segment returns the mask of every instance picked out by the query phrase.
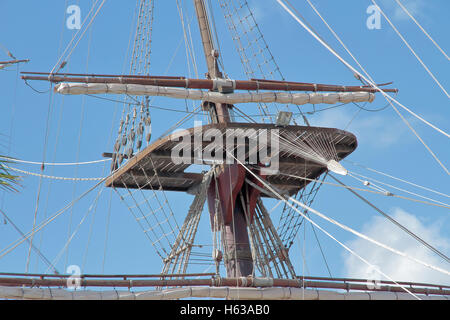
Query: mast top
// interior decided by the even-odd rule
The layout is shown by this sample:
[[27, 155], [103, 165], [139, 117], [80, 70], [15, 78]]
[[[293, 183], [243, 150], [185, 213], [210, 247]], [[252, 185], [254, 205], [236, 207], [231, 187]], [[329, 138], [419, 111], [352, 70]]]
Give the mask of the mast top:
[[219, 52], [215, 49], [209, 20], [204, 0], [194, 0], [195, 7], [201, 35], [203, 47], [208, 69], [207, 78], [212, 79], [223, 78], [218, 65], [217, 60], [219, 56]]

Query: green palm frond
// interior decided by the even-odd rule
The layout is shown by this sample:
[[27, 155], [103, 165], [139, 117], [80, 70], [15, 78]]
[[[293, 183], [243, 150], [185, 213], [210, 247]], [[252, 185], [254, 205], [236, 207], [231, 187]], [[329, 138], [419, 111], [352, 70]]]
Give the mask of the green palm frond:
[[2, 156], [0, 159], [0, 189], [6, 190], [9, 191], [19, 191], [15, 188], [20, 185], [19, 184], [20, 176], [17, 176], [10, 173], [7, 167], [7, 164], [12, 163], [14, 162], [12, 160], [4, 159], [7, 158]]

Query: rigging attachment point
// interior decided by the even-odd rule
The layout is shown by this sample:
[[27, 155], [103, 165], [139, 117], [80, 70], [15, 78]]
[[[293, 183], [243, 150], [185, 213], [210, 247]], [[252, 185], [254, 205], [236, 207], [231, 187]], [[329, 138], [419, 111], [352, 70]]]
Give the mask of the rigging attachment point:
[[338, 162], [334, 160], [329, 160], [327, 163], [327, 168], [328, 170], [340, 175], [347, 175], [348, 173], [347, 169], [346, 169]]

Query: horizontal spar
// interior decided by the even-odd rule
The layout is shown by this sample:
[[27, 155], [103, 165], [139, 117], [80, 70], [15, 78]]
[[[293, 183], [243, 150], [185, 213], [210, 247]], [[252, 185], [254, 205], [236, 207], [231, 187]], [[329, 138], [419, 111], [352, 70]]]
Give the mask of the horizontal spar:
[[20, 63], [24, 62], [23, 63], [31, 61], [28, 59], [23, 59], [21, 60], [16, 60], [4, 61], [0, 61], [0, 64], [11, 64]]
[[9, 61], [0, 61], [0, 69], [2, 69], [11, 65], [21, 63], [25, 63], [30, 61], [28, 60], [11, 60]]
[[187, 79], [182, 76], [161, 76], [139, 75], [140, 74], [132, 75], [124, 75], [102, 74], [97, 74], [75, 73], [53, 73], [53, 74], [42, 72], [25, 72], [25, 71], [20, 74], [35, 75], [41, 76], [45, 75], [45, 79], [37, 79], [39, 80], [49, 80], [49, 74], [52, 77], [81, 77], [110, 78], [125, 78], [148, 79]]
[[225, 93], [179, 88], [173, 88], [149, 85], [127, 84], [93, 83], [61, 83], [55, 86], [55, 92], [62, 94], [76, 95], [85, 94], [122, 94], [152, 96], [161, 96], [180, 99], [185, 99], [205, 101], [216, 103], [222, 103], [230, 105], [240, 103], [270, 103], [274, 102], [284, 104], [293, 104], [297, 105], [310, 104], [318, 104], [322, 103], [329, 104], [359, 102], [372, 102], [376, 96], [372, 93], [368, 92], [347, 92], [325, 93], [300, 93], [278, 92], [255, 92]]
[[[23, 75], [21, 79], [28, 80], [42, 80], [57, 83], [65, 82], [68, 83], [92, 83], [115, 84], [135, 84], [157, 86], [173, 87], [193, 89], [200, 89], [217, 90], [223, 92], [229, 92], [235, 90], [252, 90], [250, 91], [265, 90], [296, 91], [305, 91], [320, 92], [324, 91], [335, 92], [369, 92], [374, 93], [379, 91], [378, 89], [365, 86], [348, 86], [294, 82], [276, 81], [254, 80], [204, 79], [188, 79], [180, 77], [141, 76], [138, 75], [134, 76], [127, 75], [123, 76], [109, 77], [102, 75], [95, 76], [91, 75], [86, 75], [82, 77], [73, 77], [53, 75], [43, 76], [35, 75]], [[397, 92], [397, 89], [381, 89], [385, 92]]]
[[[83, 288], [88, 287], [101, 287], [134, 288], [157, 287], [178, 287], [195, 286], [224, 287], [271, 288], [275, 287], [294, 288], [340, 289], [350, 291], [405, 292], [401, 287], [390, 285], [370, 286], [373, 282], [369, 280], [363, 283], [351, 283], [331, 280], [329, 281], [314, 281], [295, 279], [284, 279], [262, 278], [247, 277], [237, 278], [219, 278], [183, 279], [160, 279], [156, 280], [140, 279], [129, 279], [125, 280], [107, 279], [87, 279], [80, 277], [78, 278], [73, 276], [68, 279], [17, 278], [0, 278], [0, 286], [5, 287], [66, 287], [73, 286], [74, 281], [79, 281], [79, 286]], [[436, 286], [419, 287], [414, 287], [410, 282], [409, 290], [414, 293], [419, 294], [450, 296], [450, 291]]]

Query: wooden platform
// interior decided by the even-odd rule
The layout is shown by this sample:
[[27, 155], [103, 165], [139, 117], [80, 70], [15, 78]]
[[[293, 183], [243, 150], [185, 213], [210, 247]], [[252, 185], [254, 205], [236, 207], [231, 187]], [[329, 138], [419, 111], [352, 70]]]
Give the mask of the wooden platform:
[[[171, 157], [172, 149], [179, 143], [179, 139], [175, 139], [177, 134], [170, 135], [156, 141], [131, 158], [112, 176], [106, 180], [106, 187], [127, 188], [136, 188], [173, 191], [191, 192], [202, 181], [204, 172], [185, 172], [194, 162], [194, 146], [194, 128], [186, 130], [191, 134], [191, 160], [189, 164], [175, 164]], [[306, 143], [311, 139], [333, 145], [339, 160], [343, 159], [357, 148], [357, 139], [353, 134], [337, 129], [316, 127], [296, 126], [278, 127], [272, 124], [238, 123], [233, 122], [225, 124], [210, 124], [201, 127], [202, 132], [211, 129], [219, 129], [223, 135], [227, 129], [253, 129], [257, 130], [264, 129], [279, 129], [279, 137], [285, 137], [289, 134], [294, 134], [299, 139]], [[279, 169], [281, 173], [267, 176], [266, 180], [281, 191], [291, 195], [296, 193], [307, 185], [311, 181], [287, 176], [287, 174], [315, 179], [327, 170], [323, 165], [307, 160], [290, 152], [281, 151], [279, 157]], [[211, 142], [202, 142], [202, 149]]]

